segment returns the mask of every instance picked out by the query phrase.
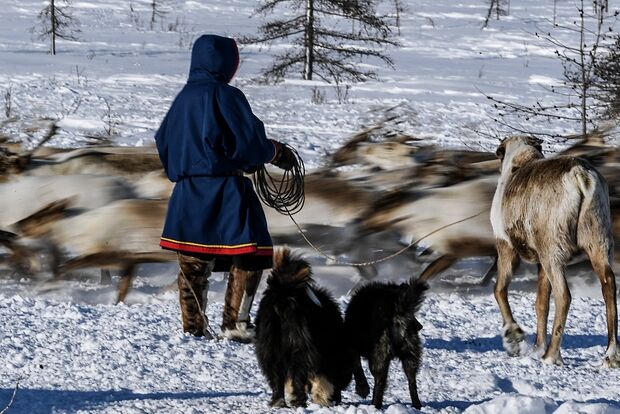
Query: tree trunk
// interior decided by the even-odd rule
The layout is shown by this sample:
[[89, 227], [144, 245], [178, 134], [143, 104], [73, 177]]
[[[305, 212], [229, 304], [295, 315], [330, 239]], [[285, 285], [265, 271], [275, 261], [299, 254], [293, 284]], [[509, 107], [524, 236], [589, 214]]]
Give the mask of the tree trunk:
[[150, 28], [152, 31], [154, 26], [156, 15], [156, 0], [152, 0], [151, 7], [152, 5], [152, 14], [150, 24]]
[[401, 36], [400, 17], [400, 13], [401, 7], [400, 0], [395, 0], [396, 16], [396, 24], [398, 31], [398, 36]]
[[51, 28], [51, 33], [52, 51], [52, 55], [56, 55], [56, 16], [55, 1], [51, 0], [50, 6]]
[[581, 101], [580, 110], [581, 114], [582, 134], [583, 138], [585, 138], [587, 134], [587, 100], [588, 86], [587, 71], [585, 59], [585, 47], [584, 43], [585, 39], [585, 25], [584, 8], [583, 0], [581, 0], [580, 21], [580, 45], [579, 49], [580, 57], [581, 85], [580, 84], [581, 94]]
[[492, 15], [494, 3], [494, 0], [491, 0], [489, 4], [489, 7], [487, 15], [483, 24], [482, 28], [484, 28], [488, 27], [489, 21]]
[[305, 49], [304, 80], [312, 80], [314, 55], [314, 0], [306, 0], [306, 22], [304, 43]]

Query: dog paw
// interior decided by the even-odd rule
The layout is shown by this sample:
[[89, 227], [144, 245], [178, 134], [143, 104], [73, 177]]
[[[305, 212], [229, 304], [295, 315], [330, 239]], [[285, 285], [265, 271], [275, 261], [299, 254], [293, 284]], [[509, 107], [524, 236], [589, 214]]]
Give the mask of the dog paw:
[[278, 399], [274, 399], [270, 402], [269, 406], [275, 408], [286, 408], [287, 406], [286, 402], [284, 398], [276, 398]]
[[383, 405], [383, 399], [381, 399], [373, 398], [372, 403], [372, 404], [376, 409], [381, 410]]
[[525, 335], [522, 329], [516, 324], [512, 324], [504, 327], [503, 338], [503, 346], [507, 353], [511, 356], [518, 356], [523, 353], [522, 344], [525, 338]]
[[307, 402], [304, 400], [293, 400], [291, 401], [290, 402], [290, 406], [296, 408], [300, 407], [305, 408], [307, 407]]
[[363, 398], [365, 398], [369, 395], [370, 391], [370, 389], [368, 383], [356, 383], [355, 390], [357, 395]]

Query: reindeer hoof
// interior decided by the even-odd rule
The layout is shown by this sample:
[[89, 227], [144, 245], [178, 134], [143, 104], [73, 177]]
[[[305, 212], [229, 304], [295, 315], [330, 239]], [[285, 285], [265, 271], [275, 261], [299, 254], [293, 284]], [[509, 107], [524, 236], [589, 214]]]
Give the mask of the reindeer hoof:
[[503, 344], [504, 348], [509, 355], [510, 356], [518, 356], [522, 354], [522, 344], [525, 338], [525, 335], [522, 329], [516, 324], [512, 324], [505, 327], [503, 337]]
[[546, 349], [546, 344], [542, 345], [539, 345], [535, 344], [532, 350], [531, 357], [537, 359], [542, 359]]
[[557, 355], [547, 356], [543, 356], [542, 360], [541, 358], [542, 363], [548, 365], [561, 366], [564, 364], [561, 355], [558, 353]]
[[603, 361], [603, 367], [606, 368], [620, 368], [620, 355], [615, 354], [617, 355], [606, 355]]

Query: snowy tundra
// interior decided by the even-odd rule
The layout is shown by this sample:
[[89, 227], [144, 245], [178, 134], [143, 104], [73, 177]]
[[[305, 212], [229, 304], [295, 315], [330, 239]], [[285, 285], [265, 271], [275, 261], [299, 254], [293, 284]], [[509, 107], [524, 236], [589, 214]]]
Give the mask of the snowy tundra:
[[[0, 411], [11, 403], [7, 413], [268, 413], [269, 389], [257, 366], [253, 347], [223, 340], [209, 342], [181, 334], [178, 301], [174, 286], [176, 265], [150, 265], [139, 268], [134, 290], [123, 305], [113, 306], [116, 288], [98, 285], [98, 276], [87, 273], [79, 280], [40, 285], [11, 272], [0, 280]], [[277, 85], [261, 85], [253, 81], [272, 56], [270, 48], [246, 47], [241, 52], [241, 68], [234, 83], [245, 91], [256, 114], [265, 122], [269, 136], [297, 147], [311, 169], [319, 166], [354, 132], [372, 124], [386, 108], [397, 107], [406, 120], [399, 129], [437, 145], [493, 150], [498, 142], [476, 132], [495, 128], [488, 117], [494, 110], [481, 92], [523, 103], [559, 99], [547, 92], [563, 75], [551, 49], [530, 35], [552, 18], [555, 4], [559, 21], [571, 22], [576, 13], [573, 1], [512, 0], [509, 15], [481, 30], [488, 3], [483, 0], [408, 0], [401, 18], [401, 47], [388, 51], [395, 60], [395, 70], [377, 67], [382, 81], [351, 85], [348, 101], [338, 104], [333, 86], [290, 78]], [[0, 114], [0, 133], [34, 145], [40, 134], [34, 126], [43, 117], [58, 119], [61, 132], [50, 144], [74, 148], [112, 131], [115, 144], [134, 146], [151, 145], [154, 131], [187, 76], [190, 40], [207, 31], [227, 35], [254, 33], [260, 19], [251, 16], [256, 2], [249, 0], [169, 0], [168, 14], [150, 30], [148, 1], [107, 0], [71, 2], [81, 30], [76, 41], [59, 41], [57, 56], [47, 55], [48, 45], [30, 32], [43, 5], [39, 0], [4, 0], [0, 5], [0, 90], [3, 97], [10, 88], [12, 107], [9, 119]], [[569, 269], [568, 278], [573, 298], [563, 339], [563, 367], [547, 367], [533, 354], [510, 358], [502, 351], [501, 322], [490, 287], [463, 287], [466, 282], [478, 279], [487, 264], [478, 259], [466, 259], [434, 284], [420, 312], [424, 353], [418, 377], [419, 394], [426, 413], [620, 413], [620, 372], [592, 364], [605, 350], [603, 303], [596, 279], [588, 266]], [[535, 271], [526, 267], [512, 279], [511, 308], [531, 344], [535, 330]], [[327, 267], [310, 249], [304, 249], [319, 282], [333, 291], [344, 309], [349, 289], [359, 281], [356, 270], [346, 267]], [[394, 363], [384, 401], [387, 414], [411, 413], [406, 377]], [[368, 400], [358, 398], [347, 388], [341, 406], [326, 408], [310, 405], [303, 413], [377, 413]], [[214, 277], [208, 311], [210, 320], [219, 323], [226, 281]], [[413, 275], [388, 262], [378, 270], [380, 279], [405, 280]], [[561, 134], [574, 132], [562, 122], [532, 126]], [[326, 93], [326, 102], [312, 103], [313, 89]], [[575, 33], [558, 33], [560, 41], [571, 42]], [[549, 143], [544, 150], [558, 151], [562, 144]], [[391, 1], [381, 5], [389, 14]], [[178, 18], [176, 30], [166, 30]]]

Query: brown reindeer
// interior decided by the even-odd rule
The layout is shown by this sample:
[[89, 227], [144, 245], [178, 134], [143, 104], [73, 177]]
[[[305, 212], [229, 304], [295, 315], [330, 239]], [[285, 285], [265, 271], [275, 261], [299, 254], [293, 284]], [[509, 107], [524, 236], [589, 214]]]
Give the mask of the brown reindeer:
[[[609, 199], [605, 179], [584, 159], [565, 156], [547, 159], [542, 156], [540, 141], [529, 137], [512, 137], [503, 141], [496, 152], [502, 162], [500, 177], [492, 204], [491, 219], [498, 252], [498, 276], [494, 292], [504, 321], [504, 345], [509, 354], [518, 355], [525, 335], [513, 317], [508, 300], [507, 291], [513, 271], [520, 258], [538, 264], [538, 284], [536, 302], [537, 325], [536, 348], [542, 355], [542, 362], [550, 364], [562, 364], [560, 348], [571, 298], [565, 275], [565, 267], [574, 254], [582, 251], [587, 254], [601, 282], [607, 317], [608, 343], [604, 364], [610, 367], [620, 367], [620, 355], [617, 349], [617, 320], [615, 276], [612, 270], [613, 242]], [[547, 322], [550, 293], [554, 295], [555, 313], [550, 343], [547, 348]]]

